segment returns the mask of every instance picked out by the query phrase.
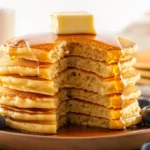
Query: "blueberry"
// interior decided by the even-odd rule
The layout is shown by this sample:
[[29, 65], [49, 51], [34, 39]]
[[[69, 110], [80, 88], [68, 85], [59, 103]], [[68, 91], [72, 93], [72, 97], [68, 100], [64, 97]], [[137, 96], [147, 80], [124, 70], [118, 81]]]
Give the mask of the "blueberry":
[[141, 148], [141, 150], [150, 150], [150, 142], [148, 142], [144, 144]]
[[141, 112], [142, 117], [145, 124], [145, 125], [150, 126], [150, 106], [147, 106], [143, 108]]
[[5, 120], [4, 116], [0, 115], [0, 130], [4, 129], [5, 127]]
[[141, 109], [145, 107], [146, 106], [150, 106], [150, 98], [148, 97], [139, 97], [138, 100], [139, 105], [141, 108]]

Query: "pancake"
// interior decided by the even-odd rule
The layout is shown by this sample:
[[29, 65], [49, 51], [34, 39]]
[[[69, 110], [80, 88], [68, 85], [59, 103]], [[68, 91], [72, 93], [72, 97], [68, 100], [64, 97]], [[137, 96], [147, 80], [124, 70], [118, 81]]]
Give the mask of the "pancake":
[[150, 51], [148, 50], [143, 50], [145, 51], [140, 51], [134, 54], [135, 58], [136, 56], [137, 62], [134, 66], [137, 68], [140, 73], [141, 77], [139, 81], [136, 83], [140, 85], [150, 86], [150, 64], [149, 66], [150, 62]]
[[[50, 96], [39, 94], [32, 93], [20, 91], [2, 87], [0, 85], [0, 105], [5, 105], [14, 107], [25, 108], [39, 108], [52, 109], [56, 109], [58, 105], [58, 97], [56, 96]], [[58, 94], [62, 97], [65, 97], [62, 95], [66, 95], [66, 93], [65, 91]]]
[[[104, 43], [106, 42], [101, 42], [103, 38], [101, 38], [101, 35], [58, 35], [51, 33], [45, 33], [43, 34], [37, 34], [29, 35], [11, 39], [4, 44], [1, 48], [0, 50], [8, 54], [13, 58], [17, 57], [44, 62], [48, 62], [53, 63], [57, 61], [61, 58], [65, 56], [76, 55], [74, 56], [79, 56], [92, 59], [95, 60], [110, 62], [117, 62], [121, 60], [129, 58], [135, 51], [137, 46], [136, 45], [136, 44], [126, 39], [118, 37], [115, 37], [121, 48]], [[110, 41], [115, 39], [113, 38], [114, 39], [110, 39]]]
[[62, 125], [66, 124], [66, 116], [62, 116], [61, 118], [60, 116], [59, 122], [56, 123], [58, 124], [53, 123], [55, 124], [51, 124], [48, 120], [48, 122], [29, 122], [14, 120], [10, 118], [5, 118], [6, 122], [6, 126], [10, 127], [11, 128], [26, 132], [36, 133], [47, 134], [55, 134], [57, 133], [57, 129], [61, 126], [64, 126]]
[[[65, 100], [70, 99], [78, 99], [97, 104], [104, 106], [108, 108], [121, 108], [122, 106], [122, 102], [125, 102], [130, 100], [131, 99], [137, 99], [140, 95], [141, 93], [139, 89], [132, 85], [128, 85], [124, 90], [124, 93], [120, 93], [108, 95], [102, 95], [95, 93], [87, 91], [81, 89], [69, 88], [60, 90], [55, 96], [50, 96], [32, 93], [14, 90], [13, 89], [5, 88], [0, 86], [0, 105], [4, 105], [13, 107], [24, 108], [40, 108], [51, 109], [55, 109], [58, 107], [59, 103]], [[13, 102], [12, 100], [13, 98]]]
[[96, 104], [107, 107], [108, 108], [122, 108], [122, 103], [126, 102], [132, 99], [137, 99], [140, 95], [141, 93], [139, 89], [132, 85], [130, 85], [125, 88], [123, 93], [112, 94], [108, 95], [101, 95], [96, 93], [90, 92], [84, 90], [72, 89], [67, 89], [67, 92], [69, 99], [73, 99], [82, 100]]
[[139, 111], [140, 109], [136, 100], [131, 100], [122, 104], [122, 108], [121, 109], [117, 109], [109, 108], [96, 104], [91, 103], [93, 102], [88, 102], [81, 100], [71, 99], [66, 102], [61, 103], [57, 110], [51, 109], [26, 109], [10, 107], [3, 105], [0, 106], [0, 113], [7, 117], [17, 120], [28, 121], [53, 121], [56, 123], [58, 119], [59, 118], [69, 112], [72, 112], [84, 114], [93, 116], [98, 117], [109, 119], [118, 119], [121, 117], [130, 117], [134, 115], [139, 115]]
[[125, 118], [130, 117], [135, 115], [139, 115], [139, 113], [140, 109], [137, 101], [135, 100], [131, 100], [127, 102], [122, 104], [122, 109], [109, 109], [106, 107], [91, 103], [90, 103], [83, 101], [79, 100], [75, 100], [71, 99], [72, 100], [69, 100], [67, 104], [67, 108], [69, 109], [69, 112], [79, 113], [88, 115], [102, 118], [111, 119], [120, 119], [118, 118], [123, 117]]
[[135, 65], [134, 66], [139, 69], [149, 69], [150, 71], [150, 64], [149, 66], [150, 62], [150, 50], [143, 50], [145, 51], [140, 51], [134, 54], [135, 58], [136, 56], [137, 61]]
[[150, 79], [148, 78], [140, 78], [140, 80], [136, 83], [139, 85], [141, 85], [150, 86]]
[[99, 127], [113, 129], [123, 129], [124, 127], [128, 127], [134, 125], [135, 125], [141, 122], [142, 118], [141, 119], [141, 115], [134, 116], [127, 118], [123, 118], [115, 120], [111, 120], [103, 118], [95, 117], [81, 114], [73, 113], [69, 113], [68, 115], [70, 122], [71, 123], [81, 125], [96, 127]]
[[41, 94], [50, 95], [54, 95], [62, 88], [68, 88], [73, 87], [79, 89], [84, 89], [88, 91], [92, 91], [100, 94], [103, 95], [123, 92], [124, 88], [125, 85], [134, 84], [135, 84], [135, 82], [139, 80], [140, 76], [139, 72], [137, 71], [133, 68], [131, 68], [127, 71], [123, 73], [121, 77], [119, 76], [114, 77], [110, 78], [102, 78], [92, 73], [72, 68], [62, 72], [58, 77], [53, 80], [45, 80], [34, 77], [21, 77], [16, 75], [12, 76], [6, 75], [0, 76], [0, 84], [4, 87], [12, 88], [13, 89], [27, 92], [31, 92]]
[[149, 78], [150, 80], [150, 70], [138, 69], [139, 73], [140, 71], [140, 76], [143, 78]]
[[119, 75], [121, 71], [122, 72], [123, 72], [134, 65], [136, 61], [136, 59], [132, 57], [119, 63], [108, 64], [108, 63], [96, 61], [91, 59], [87, 59], [82, 57], [77, 56], [73, 56], [65, 57], [58, 61], [52, 64], [50, 63], [46, 63], [38, 62], [22, 59], [17, 59], [12, 60], [6, 55], [1, 58], [0, 60], [0, 74], [3, 75], [12, 74], [16, 74], [22, 76], [37, 76], [44, 79], [48, 79], [51, 80], [51, 79], [56, 77], [60, 72], [68, 68], [69, 67], [73, 67], [87, 71], [92, 72], [104, 78], [106, 77], [110, 77], [115, 75]]
[[12, 107], [4, 105], [0, 105], [0, 114], [5, 115], [3, 116], [18, 120], [29, 121], [29, 122], [32, 121], [48, 121], [52, 123], [55, 123], [56, 124], [59, 118], [62, 116], [66, 115], [67, 111], [66, 102], [64, 102], [56, 109], [26, 109], [14, 107]]
[[[95, 127], [99, 127], [113, 129], [123, 129], [124, 127], [128, 127], [140, 123], [142, 118], [141, 117], [140, 115], [134, 116], [127, 118], [118, 119], [114, 120], [111, 120], [103, 118], [95, 117], [82, 114], [72, 113], [68, 113], [68, 120], [70, 123], [89, 126]], [[15, 120], [10, 118], [6, 118], [6, 125], [9, 127], [19, 130], [27, 132], [37, 133], [48, 134], [56, 134], [58, 128], [63, 125], [66, 124], [66, 116], [62, 116], [59, 120], [57, 124], [49, 124], [49, 122], [43, 122], [45, 123], [39, 122], [28, 122]]]
[[[118, 119], [119, 120], [110, 120], [103, 118], [93, 117], [81, 114], [71, 113], [68, 114], [69, 120], [70, 122], [74, 124], [84, 125], [88, 126], [97, 127], [107, 128], [114, 129], [123, 129], [125, 125], [127, 127], [134, 125], [135, 125], [141, 122], [141, 117], [140, 115], [129, 117], [131, 118], [123, 118], [122, 121]], [[65, 116], [63, 117], [61, 117], [59, 121], [59, 125], [44, 124], [27, 122], [23, 122], [15, 120], [9, 119], [11, 118], [6, 118], [6, 125], [9, 127], [19, 130], [28, 132], [32, 132], [46, 134], [56, 134], [58, 127], [63, 125], [67, 122], [64, 121], [66, 120]]]

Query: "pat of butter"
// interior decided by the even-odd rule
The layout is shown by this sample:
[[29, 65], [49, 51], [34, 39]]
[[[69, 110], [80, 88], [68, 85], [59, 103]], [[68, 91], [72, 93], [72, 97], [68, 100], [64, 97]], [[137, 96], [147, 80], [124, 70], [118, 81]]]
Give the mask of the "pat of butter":
[[51, 27], [53, 32], [57, 34], [94, 34], [96, 33], [94, 25], [94, 19], [93, 15], [88, 12], [82, 11], [80, 12], [56, 12], [52, 14], [51, 15]]

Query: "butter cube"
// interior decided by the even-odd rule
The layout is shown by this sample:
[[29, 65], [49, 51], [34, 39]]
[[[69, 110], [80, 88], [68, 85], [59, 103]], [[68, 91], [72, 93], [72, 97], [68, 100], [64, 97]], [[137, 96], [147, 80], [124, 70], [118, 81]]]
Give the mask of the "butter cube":
[[56, 12], [52, 14], [51, 15], [51, 27], [53, 32], [57, 34], [94, 34], [96, 33], [94, 25], [94, 19], [93, 15], [88, 12], [82, 11], [78, 12]]

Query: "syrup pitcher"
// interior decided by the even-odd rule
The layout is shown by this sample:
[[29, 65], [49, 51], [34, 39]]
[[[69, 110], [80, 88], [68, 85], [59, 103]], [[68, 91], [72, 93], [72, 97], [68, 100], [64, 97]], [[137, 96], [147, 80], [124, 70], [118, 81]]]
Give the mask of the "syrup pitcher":
[[13, 9], [7, 8], [0, 8], [0, 45], [7, 41], [9, 39], [13, 37], [14, 37], [15, 29], [15, 11]]
[[[9, 39], [13, 37], [14, 37], [15, 31], [15, 11], [13, 9], [7, 8], [0, 8], [0, 46], [3, 44]], [[0, 52], [0, 59], [3, 55], [2, 52], [1, 54]]]

